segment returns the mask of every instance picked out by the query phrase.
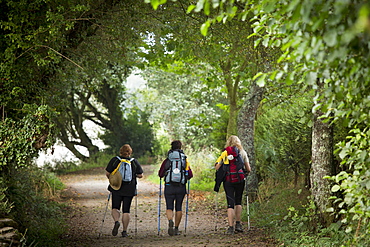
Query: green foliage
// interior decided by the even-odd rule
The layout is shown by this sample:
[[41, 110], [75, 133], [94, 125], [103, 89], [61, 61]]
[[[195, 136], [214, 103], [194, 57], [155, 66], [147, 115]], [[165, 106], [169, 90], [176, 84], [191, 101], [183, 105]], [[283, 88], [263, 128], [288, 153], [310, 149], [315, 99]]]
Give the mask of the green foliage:
[[288, 212], [288, 207], [293, 207], [297, 208], [301, 211], [304, 210], [302, 205], [307, 201], [306, 198], [309, 193], [310, 192], [303, 188], [303, 183], [301, 177], [299, 181], [298, 186], [291, 182], [281, 180], [269, 179], [268, 178], [259, 183], [259, 188], [258, 197], [256, 201], [250, 204], [250, 211], [251, 219], [255, 220], [258, 225], [262, 227], [266, 227], [269, 229], [276, 229], [279, 223], [283, 221]]
[[51, 121], [51, 119], [56, 113], [51, 109], [45, 105], [38, 106], [36, 105], [26, 105], [24, 110], [27, 114], [19, 121], [15, 121], [9, 118], [2, 122], [0, 128], [1, 143], [0, 156], [0, 170], [8, 170], [12, 168], [16, 169], [29, 166], [32, 158], [37, 157], [39, 149], [50, 147], [54, 142], [54, 133], [55, 129], [54, 125]]
[[[370, 143], [369, 142], [370, 132], [369, 128], [362, 129], [353, 129], [348, 137], [348, 141], [339, 143], [336, 152], [342, 160], [342, 164], [349, 167], [348, 168], [329, 178], [336, 183], [332, 188], [332, 192], [336, 193], [341, 191], [340, 195], [334, 196], [332, 198], [343, 219], [340, 221], [345, 224], [347, 233], [353, 233], [353, 238], [352, 243], [356, 244], [366, 240], [366, 235], [370, 234], [370, 221], [369, 223], [370, 214], [368, 208], [370, 204], [370, 182], [369, 175], [370, 177], [369, 163], [370, 159], [369, 152]], [[334, 212], [337, 209], [331, 208], [330, 211]]]
[[282, 102], [275, 107], [265, 103], [261, 109], [262, 114], [257, 118], [255, 135], [257, 166], [258, 172], [262, 179], [271, 178], [276, 180], [291, 181], [293, 174], [297, 177], [308, 173], [311, 153], [311, 130], [309, 125], [311, 117], [310, 110], [311, 104], [308, 97], [306, 98], [294, 99], [288, 102]]
[[122, 133], [117, 133], [113, 131], [109, 130], [105, 131], [100, 137], [103, 141], [108, 147], [104, 152], [113, 153], [117, 153], [122, 145], [126, 144], [130, 144], [133, 150], [133, 155], [138, 158], [148, 152], [151, 153], [154, 144], [154, 136], [152, 124], [148, 121], [150, 109], [141, 109], [135, 106], [131, 108], [126, 109], [126, 115], [123, 121], [124, 126], [121, 127]]
[[14, 206], [10, 215], [19, 223], [21, 232], [26, 233], [27, 243], [29, 244], [33, 242], [41, 246], [61, 246], [60, 237], [65, 231], [65, 225], [62, 205], [52, 200], [56, 196], [58, 195], [58, 190], [64, 187], [62, 183], [53, 175], [43, 172], [36, 168], [24, 168], [24, 169], [12, 172], [11, 176], [9, 178], [9, 190], [6, 192], [7, 196]]
[[[303, 206], [303, 210], [298, 210], [293, 207], [289, 207], [289, 211], [282, 222], [279, 223], [274, 235], [282, 242], [289, 246], [355, 246], [366, 246], [370, 243], [368, 238], [364, 237], [365, 235], [358, 239], [354, 242], [351, 236], [347, 234], [345, 225], [339, 221], [325, 228], [320, 225], [320, 219], [318, 216], [316, 206], [312, 199], [308, 196], [308, 203]], [[360, 233], [364, 235], [364, 232]]]
[[9, 214], [13, 206], [13, 205], [6, 196], [6, 192], [8, 188], [7, 188], [5, 183], [4, 182], [3, 178], [0, 178], [0, 217], [4, 217]]
[[[211, 136], [216, 129], [220, 128], [219, 124], [220, 109], [216, 107], [217, 97], [222, 97], [223, 93], [219, 92], [219, 88], [211, 88], [201, 83], [199, 75], [186, 75], [152, 69], [148, 69], [141, 75], [147, 80], [148, 89], [143, 92], [144, 102], [150, 105], [151, 115], [148, 120], [154, 123], [154, 129], [161, 131], [162, 135], [168, 135], [170, 140], [180, 139], [183, 143], [185, 148], [200, 149], [212, 145], [215, 140]], [[184, 69], [179, 65], [179, 70]], [[146, 101], [150, 98], [150, 103]]]
[[[271, 65], [272, 60], [264, 55], [267, 53], [263, 47], [254, 48], [252, 40], [247, 37], [253, 32], [252, 28], [237, 20], [222, 24], [216, 23], [210, 30], [210, 34], [204, 37], [200, 33], [199, 28], [202, 22], [206, 22], [210, 19], [197, 11], [189, 11], [184, 15], [184, 6], [194, 3], [191, 1], [169, 1], [165, 8], [159, 8], [156, 12], [160, 13], [161, 17], [166, 19], [166, 24], [163, 28], [167, 29], [168, 35], [162, 42], [153, 42], [152, 49], [156, 52], [162, 48], [165, 51], [171, 46], [170, 52], [164, 52], [155, 53], [156, 60], [152, 58], [147, 60], [153, 61], [150, 65], [155, 65], [165, 69], [175, 67], [182, 63], [187, 70], [181, 72], [187, 75], [197, 73], [202, 79], [202, 83], [206, 85], [210, 88], [216, 87], [226, 95], [224, 101], [221, 97], [217, 98], [219, 102], [228, 104], [228, 112], [229, 114], [226, 135], [236, 134], [237, 130], [237, 114], [242, 104], [252, 78], [255, 73], [260, 70], [264, 70]], [[203, 3], [210, 3], [207, 1], [201, 1], [197, 4], [200, 8]], [[215, 14], [215, 12], [210, 13], [211, 19]], [[181, 32], [178, 30], [186, 30], [186, 32]], [[153, 31], [157, 35], [162, 36]]]
[[[253, 223], [257, 224], [258, 227], [263, 227], [276, 239], [285, 246], [291, 246], [368, 246], [368, 239], [363, 236], [360, 241], [355, 242], [351, 242], [351, 236], [347, 234], [345, 224], [339, 221], [325, 228], [320, 225], [320, 219], [317, 213], [315, 204], [312, 199], [308, 190], [301, 186], [304, 184], [300, 182], [298, 187], [291, 183], [267, 179], [259, 185], [259, 195], [258, 200], [250, 204], [250, 217]], [[243, 210], [242, 220], [247, 221], [246, 210]]]
[[153, 153], [155, 156], [156, 157], [164, 157], [166, 156], [168, 151], [171, 147], [170, 142], [171, 144], [171, 140], [164, 134], [160, 134], [160, 132], [161, 131], [157, 130], [157, 135], [154, 144], [153, 149]]
[[75, 5], [71, 2], [61, 1], [48, 1], [38, 0], [32, 1], [27, 0], [23, 1], [1, 1], [0, 5], [2, 10], [0, 22], [0, 31], [2, 35], [0, 37], [0, 56], [1, 60], [0, 71], [2, 84], [0, 100], [7, 114], [7, 118], [19, 119], [23, 117], [23, 112], [18, 109], [22, 109], [24, 104], [41, 104], [47, 94], [53, 94], [47, 79], [52, 74], [53, 66], [61, 62], [62, 58], [66, 58], [66, 56], [60, 52], [62, 48], [67, 46], [66, 41], [67, 34], [76, 23], [75, 17], [88, 10], [88, 6]]
[[149, 116], [149, 109], [145, 110], [135, 109], [131, 109], [131, 112], [129, 113], [125, 122], [124, 130], [126, 134], [125, 136], [126, 140], [131, 146], [133, 150], [133, 154], [137, 157], [143, 156], [147, 152], [151, 153], [153, 148], [154, 136], [152, 125], [148, 122]]
[[215, 174], [214, 164], [217, 158], [214, 154], [214, 151], [208, 149], [204, 149], [197, 152], [192, 151], [187, 153], [186, 154], [190, 163], [190, 166], [193, 172], [194, 177], [191, 181], [191, 189], [197, 190], [208, 191], [213, 191], [214, 184]]

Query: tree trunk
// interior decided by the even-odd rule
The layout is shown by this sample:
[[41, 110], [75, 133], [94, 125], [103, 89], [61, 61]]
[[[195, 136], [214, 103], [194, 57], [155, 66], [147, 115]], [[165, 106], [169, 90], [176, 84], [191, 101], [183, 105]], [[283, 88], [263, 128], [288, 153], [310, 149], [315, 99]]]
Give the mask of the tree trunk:
[[265, 93], [265, 88], [260, 88], [257, 84], [253, 83], [250, 88], [248, 95], [239, 113], [238, 124], [238, 128], [239, 138], [241, 139], [243, 146], [247, 153], [250, 161], [251, 171], [250, 175], [248, 176], [247, 183], [248, 193], [252, 201], [256, 200], [257, 196], [258, 186], [258, 180], [256, 172], [256, 163], [254, 145], [254, 123], [258, 107], [263, 97], [264, 91]]
[[[108, 140], [105, 140], [105, 144], [110, 146], [112, 152], [117, 152], [122, 145], [126, 143], [126, 138], [127, 134], [124, 129], [125, 124], [123, 114], [122, 104], [127, 103], [124, 100], [124, 96], [125, 88], [113, 87], [104, 79], [102, 84], [101, 89], [94, 93], [94, 94], [107, 110], [108, 120], [104, 121], [99, 121], [103, 123], [101, 126], [105, 128], [106, 132], [110, 132], [112, 135], [108, 143]], [[95, 118], [98, 118], [99, 114], [98, 110], [96, 110]]]
[[326, 209], [331, 206], [331, 201], [328, 199], [331, 195], [331, 184], [329, 180], [324, 178], [324, 176], [331, 176], [331, 171], [333, 159], [333, 131], [332, 126], [328, 123], [324, 123], [319, 117], [323, 115], [321, 111], [317, 110], [314, 114], [314, 123], [312, 133], [312, 164], [310, 177], [311, 185], [311, 192], [315, 203], [319, 212], [322, 222], [327, 225], [332, 222], [332, 218], [329, 213], [326, 213]]
[[226, 60], [226, 61], [220, 64], [220, 66], [222, 70], [226, 85], [227, 91], [227, 96], [229, 103], [229, 115], [227, 127], [226, 140], [227, 140], [229, 136], [238, 134], [237, 133], [237, 116], [238, 112], [237, 101], [237, 94], [238, 90], [239, 80], [233, 80], [231, 73], [231, 62], [230, 60]]

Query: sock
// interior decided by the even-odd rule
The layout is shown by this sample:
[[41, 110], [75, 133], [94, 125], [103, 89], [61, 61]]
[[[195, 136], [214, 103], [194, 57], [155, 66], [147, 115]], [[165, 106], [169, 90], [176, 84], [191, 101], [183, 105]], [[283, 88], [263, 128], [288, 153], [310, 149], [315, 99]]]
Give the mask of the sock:
[[174, 228], [178, 230], [179, 227], [178, 226], [174, 226], [176, 227]]
[[236, 221], [236, 224], [240, 224], [240, 221]]

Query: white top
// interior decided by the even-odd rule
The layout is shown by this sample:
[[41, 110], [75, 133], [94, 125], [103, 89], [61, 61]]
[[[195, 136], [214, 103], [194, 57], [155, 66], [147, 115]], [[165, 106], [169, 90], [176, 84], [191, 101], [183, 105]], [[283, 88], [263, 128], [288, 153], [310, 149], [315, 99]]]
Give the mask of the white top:
[[247, 154], [245, 150], [243, 149], [239, 151], [242, 158], [245, 164], [246, 163], [248, 162], [249, 164], [249, 159]]

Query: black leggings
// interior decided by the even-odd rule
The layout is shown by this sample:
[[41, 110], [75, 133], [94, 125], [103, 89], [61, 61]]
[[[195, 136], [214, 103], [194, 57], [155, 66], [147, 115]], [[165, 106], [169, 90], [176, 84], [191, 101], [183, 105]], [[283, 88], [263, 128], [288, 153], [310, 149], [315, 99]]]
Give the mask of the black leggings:
[[171, 185], [167, 185], [166, 183], [165, 187], [164, 192], [166, 203], [166, 209], [169, 210], [174, 210], [174, 202], [175, 204], [175, 210], [178, 211], [182, 211], [182, 204], [186, 193], [186, 189], [185, 185], [177, 186]]
[[244, 180], [240, 183], [234, 183], [226, 182], [228, 181], [223, 182], [223, 185], [225, 192], [227, 200], [228, 208], [234, 208], [235, 205], [241, 205], [242, 201], [243, 190], [244, 190], [245, 181]]
[[132, 203], [133, 196], [124, 196], [118, 195], [114, 193], [112, 193], [112, 209], [115, 209], [120, 210], [122, 203], [122, 212], [125, 213], [130, 213], [131, 201]]

